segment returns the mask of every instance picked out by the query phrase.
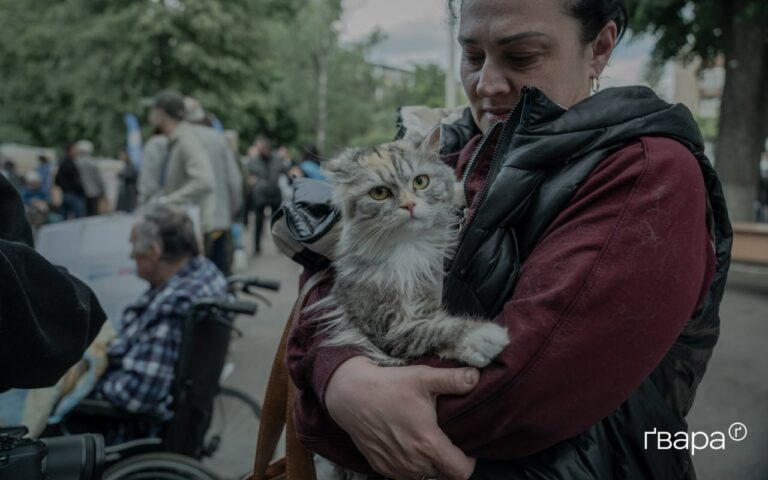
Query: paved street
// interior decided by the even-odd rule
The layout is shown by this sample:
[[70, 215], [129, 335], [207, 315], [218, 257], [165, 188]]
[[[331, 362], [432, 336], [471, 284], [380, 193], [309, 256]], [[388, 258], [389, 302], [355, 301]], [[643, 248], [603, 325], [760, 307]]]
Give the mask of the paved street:
[[[700, 480], [768, 480], [768, 359], [768, 270], [742, 269], [732, 270], [722, 312], [722, 333], [707, 374], [699, 389], [696, 402], [689, 417], [690, 430], [711, 433], [718, 431], [727, 432], [730, 425], [737, 421], [746, 425], [749, 434], [740, 444], [726, 439], [725, 450], [698, 451], [694, 458]], [[296, 284], [299, 268], [289, 260], [278, 254], [269, 241], [267, 247], [263, 255], [251, 261], [249, 273], [282, 281], [283, 287], [279, 294], [265, 294], [274, 302], [271, 308], [263, 307], [255, 319], [240, 318], [237, 322], [245, 337], [233, 342], [230, 359], [236, 364], [235, 372], [226, 380], [226, 385], [239, 388], [262, 400], [273, 356], [287, 316], [296, 295]], [[226, 433], [220, 452], [210, 466], [223, 475], [233, 478], [248, 469], [253, 455], [257, 425], [241, 406], [235, 405], [228, 417]]]

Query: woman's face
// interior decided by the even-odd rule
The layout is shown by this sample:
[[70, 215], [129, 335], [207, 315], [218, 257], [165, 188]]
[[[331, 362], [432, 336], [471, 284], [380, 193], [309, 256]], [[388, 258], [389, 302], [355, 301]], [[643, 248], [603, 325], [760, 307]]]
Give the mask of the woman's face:
[[569, 108], [589, 96], [592, 77], [599, 76], [607, 62], [616, 41], [616, 25], [611, 21], [592, 43], [583, 44], [579, 21], [568, 14], [562, 0], [462, 0], [459, 40], [462, 47], [461, 75], [463, 85], [469, 99], [475, 121], [484, 133], [494, 122], [504, 118], [514, 106], [523, 86], [538, 87], [551, 99], [565, 108]]

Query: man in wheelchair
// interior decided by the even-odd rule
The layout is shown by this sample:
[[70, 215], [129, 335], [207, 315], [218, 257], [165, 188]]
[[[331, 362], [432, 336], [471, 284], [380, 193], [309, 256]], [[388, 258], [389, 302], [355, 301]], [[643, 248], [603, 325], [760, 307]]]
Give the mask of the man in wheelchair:
[[122, 318], [114, 324], [118, 334], [109, 344], [107, 351], [107, 369], [96, 385], [90, 398], [106, 401], [120, 411], [134, 415], [129, 418], [107, 415], [78, 414], [77, 409], [67, 418], [67, 428], [70, 432], [83, 431], [103, 433], [107, 445], [122, 443], [130, 440], [161, 436], [161, 423], [157, 419], [166, 420], [172, 416], [174, 384], [186, 321], [194, 305], [201, 299], [231, 299], [225, 278], [213, 263], [199, 254], [199, 248], [192, 221], [181, 209], [167, 205], [150, 206], [142, 215], [131, 231], [132, 257], [136, 263], [137, 275], [149, 283], [149, 289], [133, 304], [125, 310]]

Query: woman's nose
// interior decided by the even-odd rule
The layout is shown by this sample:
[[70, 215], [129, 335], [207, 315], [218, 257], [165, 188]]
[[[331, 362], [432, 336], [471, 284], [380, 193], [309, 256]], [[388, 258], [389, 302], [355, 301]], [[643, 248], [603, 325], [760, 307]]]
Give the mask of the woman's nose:
[[511, 93], [511, 87], [502, 69], [492, 61], [486, 60], [481, 71], [477, 87], [477, 94], [481, 97], [491, 97], [507, 95]]

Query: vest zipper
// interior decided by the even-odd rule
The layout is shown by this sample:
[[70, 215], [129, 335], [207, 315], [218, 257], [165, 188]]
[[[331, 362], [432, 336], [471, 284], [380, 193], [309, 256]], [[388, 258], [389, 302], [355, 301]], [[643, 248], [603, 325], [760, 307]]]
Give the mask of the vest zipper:
[[523, 87], [521, 93], [509, 115], [507, 121], [496, 121], [475, 150], [466, 169], [463, 176], [462, 183], [467, 203], [467, 210], [469, 210], [470, 204], [469, 195], [467, 189], [467, 182], [476, 165], [479, 154], [498, 125], [503, 124], [504, 126], [500, 134], [495, 151], [491, 160], [491, 164], [478, 200], [476, 210], [469, 212], [468, 216], [464, 215], [464, 221], [460, 223], [461, 227], [460, 240], [456, 251], [458, 252], [462, 245], [468, 229], [478, 210], [482, 204], [490, 188], [492, 181], [495, 177], [499, 159], [501, 158], [499, 146], [505, 143], [506, 136], [509, 132], [513, 123], [517, 126], [524, 119], [525, 111], [516, 122], [512, 122], [520, 106], [527, 97], [529, 91], [528, 87]]

